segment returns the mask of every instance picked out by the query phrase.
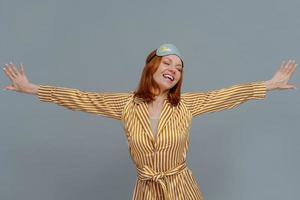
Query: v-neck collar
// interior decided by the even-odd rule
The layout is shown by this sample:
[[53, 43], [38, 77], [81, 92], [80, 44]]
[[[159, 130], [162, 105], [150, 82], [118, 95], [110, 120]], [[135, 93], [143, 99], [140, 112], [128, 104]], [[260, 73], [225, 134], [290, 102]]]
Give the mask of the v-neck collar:
[[137, 102], [138, 107], [136, 109], [137, 115], [138, 113], [138, 118], [140, 121], [147, 135], [151, 140], [151, 141], [155, 148], [156, 147], [159, 141], [159, 137], [161, 133], [163, 128], [168, 120], [171, 116], [174, 108], [171, 106], [167, 99], [165, 99], [163, 103], [162, 109], [160, 113], [157, 131], [156, 135], [155, 136], [151, 128], [149, 111], [148, 108], [148, 104], [144, 101], [137, 101], [138, 103]]

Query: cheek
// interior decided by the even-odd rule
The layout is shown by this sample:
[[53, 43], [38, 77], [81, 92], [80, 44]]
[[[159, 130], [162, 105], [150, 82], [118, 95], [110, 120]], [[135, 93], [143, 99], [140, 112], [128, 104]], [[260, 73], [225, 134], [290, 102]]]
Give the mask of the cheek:
[[181, 74], [178, 74], [177, 79], [178, 82], [181, 78]]
[[161, 79], [160, 74], [156, 73], [154, 73], [153, 76], [153, 80], [157, 83], [161, 82]]
[[157, 77], [158, 79], [160, 75], [159, 72], [156, 71], [153, 75], [153, 78], [157, 79]]

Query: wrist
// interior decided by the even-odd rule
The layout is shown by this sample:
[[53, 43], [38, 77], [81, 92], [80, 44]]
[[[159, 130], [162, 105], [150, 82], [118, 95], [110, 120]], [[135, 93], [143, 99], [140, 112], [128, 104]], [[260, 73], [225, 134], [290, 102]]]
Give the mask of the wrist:
[[24, 93], [36, 95], [38, 91], [39, 86], [31, 83], [24, 89]]
[[264, 81], [265, 87], [266, 85], [266, 90], [272, 90], [276, 88], [272, 82], [270, 81], [272, 80], [266, 80], [268, 81]]

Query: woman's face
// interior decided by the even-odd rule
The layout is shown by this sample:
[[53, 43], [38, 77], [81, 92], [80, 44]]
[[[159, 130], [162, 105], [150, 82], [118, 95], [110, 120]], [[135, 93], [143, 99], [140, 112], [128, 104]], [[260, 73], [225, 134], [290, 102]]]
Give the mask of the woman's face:
[[161, 90], [161, 92], [165, 92], [169, 90], [174, 86], [175, 86], [180, 79], [181, 77], [182, 68], [182, 64], [181, 60], [178, 56], [174, 55], [166, 55], [168, 56], [163, 56], [160, 64], [158, 68], [154, 74], [153, 73], [153, 77], [155, 81], [159, 86]]

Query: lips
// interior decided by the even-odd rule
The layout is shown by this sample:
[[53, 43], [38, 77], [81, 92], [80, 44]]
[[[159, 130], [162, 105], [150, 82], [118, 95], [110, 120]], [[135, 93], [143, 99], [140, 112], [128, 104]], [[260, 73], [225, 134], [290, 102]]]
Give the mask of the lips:
[[163, 77], [171, 81], [174, 81], [174, 77], [168, 74], [163, 74]]

